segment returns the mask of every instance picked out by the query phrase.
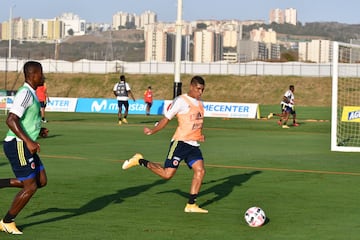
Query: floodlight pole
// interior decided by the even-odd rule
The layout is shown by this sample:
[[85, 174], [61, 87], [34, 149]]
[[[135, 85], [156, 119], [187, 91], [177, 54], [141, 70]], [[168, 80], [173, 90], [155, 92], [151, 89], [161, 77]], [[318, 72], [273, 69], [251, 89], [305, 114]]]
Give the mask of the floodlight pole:
[[174, 98], [180, 95], [181, 95], [182, 91], [181, 92], [182, 84], [180, 79], [181, 63], [181, 44], [182, 24], [182, 0], [178, 0], [177, 12], [176, 31], [175, 55], [175, 63], [174, 84]]

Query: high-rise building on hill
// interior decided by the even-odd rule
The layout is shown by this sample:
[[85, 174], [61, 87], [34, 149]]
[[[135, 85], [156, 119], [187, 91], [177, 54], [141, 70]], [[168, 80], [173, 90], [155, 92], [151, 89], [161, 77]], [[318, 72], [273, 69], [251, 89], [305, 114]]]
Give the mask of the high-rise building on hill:
[[278, 9], [273, 9], [270, 11], [269, 22], [270, 23], [275, 23], [282, 24], [286, 23], [294, 25], [298, 24], [297, 23], [297, 10], [293, 8], [288, 8], [284, 10], [282, 9], [276, 8]]

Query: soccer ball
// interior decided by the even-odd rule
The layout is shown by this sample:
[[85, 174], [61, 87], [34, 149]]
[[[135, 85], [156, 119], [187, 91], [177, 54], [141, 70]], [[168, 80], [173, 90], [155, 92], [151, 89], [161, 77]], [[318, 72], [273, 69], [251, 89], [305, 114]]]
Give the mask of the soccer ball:
[[261, 208], [257, 207], [250, 207], [245, 213], [244, 217], [249, 226], [254, 227], [258, 227], [263, 225], [266, 219], [266, 217], [265, 213]]

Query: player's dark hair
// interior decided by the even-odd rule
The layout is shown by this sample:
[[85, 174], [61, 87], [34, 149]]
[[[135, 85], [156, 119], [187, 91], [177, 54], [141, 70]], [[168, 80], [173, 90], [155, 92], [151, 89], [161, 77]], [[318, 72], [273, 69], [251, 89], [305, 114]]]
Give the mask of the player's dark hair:
[[35, 71], [35, 70], [40, 69], [42, 68], [41, 63], [40, 63], [36, 61], [29, 61], [25, 63], [23, 69], [24, 75], [26, 80], [28, 76]]
[[124, 81], [125, 83], [125, 76], [123, 75], [120, 76], [120, 81]]
[[194, 76], [191, 80], [191, 84], [198, 84], [205, 85], [205, 80], [200, 76]]

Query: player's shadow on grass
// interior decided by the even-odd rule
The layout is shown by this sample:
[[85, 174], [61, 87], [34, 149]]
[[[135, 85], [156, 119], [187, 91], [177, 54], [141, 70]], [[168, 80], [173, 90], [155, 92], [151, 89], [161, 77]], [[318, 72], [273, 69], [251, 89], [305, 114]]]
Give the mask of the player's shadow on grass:
[[143, 124], [144, 123], [149, 123], [154, 124], [159, 121], [155, 120], [149, 120], [147, 121], [141, 121], [139, 122]]
[[49, 208], [41, 211], [35, 212], [25, 218], [34, 217], [51, 213], [65, 213], [59, 216], [46, 219], [22, 225], [21, 228], [23, 229], [30, 226], [35, 225], [52, 222], [69, 219], [69, 218], [76, 217], [101, 210], [113, 203], [118, 204], [124, 201], [129, 198], [133, 197], [146, 191], [155, 186], [166, 183], [166, 180], [161, 179], [149, 184], [142, 185], [119, 190], [115, 193], [102, 196], [91, 200], [78, 208]]
[[40, 140], [44, 139], [45, 142], [46, 140], [46, 139], [50, 138], [54, 138], [64, 136], [61, 134], [51, 134], [53, 135], [48, 135], [48, 136], [44, 138], [39, 137], [39, 140], [42, 139]]
[[[218, 179], [208, 181], [203, 183], [203, 190], [199, 192], [199, 197], [203, 197], [208, 200], [199, 206], [203, 207], [211, 204], [229, 196], [236, 186], [237, 188], [249, 180], [253, 176], [261, 173], [261, 171], [253, 171], [253, 172], [242, 174], [233, 175]], [[188, 193], [182, 191], [178, 189], [162, 192], [158, 193], [165, 193], [170, 192], [178, 194], [186, 198], [188, 197]], [[210, 198], [205, 195], [212, 195], [215, 194], [216, 197]]]
[[7, 162], [1, 162], [0, 165], [0, 167], [5, 166], [10, 164]]
[[89, 119], [81, 118], [74, 118], [72, 119], [68, 119], [54, 120], [50, 121], [53, 122], [72, 122], [81, 121], [85, 121]]

